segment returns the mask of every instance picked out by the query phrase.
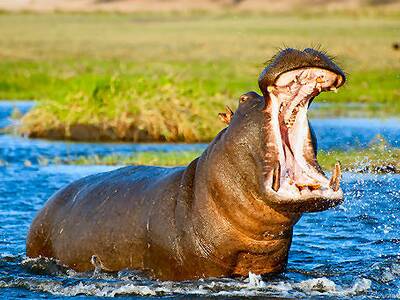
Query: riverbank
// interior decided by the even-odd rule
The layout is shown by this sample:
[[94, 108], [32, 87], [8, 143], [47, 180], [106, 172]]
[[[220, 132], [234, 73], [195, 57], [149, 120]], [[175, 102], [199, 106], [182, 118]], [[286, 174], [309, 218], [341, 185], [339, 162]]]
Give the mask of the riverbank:
[[[355, 149], [344, 151], [340, 150], [328, 151], [318, 151], [318, 161], [324, 171], [331, 171], [337, 161], [340, 161], [343, 170], [351, 172], [368, 173], [380, 174], [383, 173], [400, 173], [400, 149], [391, 147], [382, 140], [364, 149]], [[59, 158], [59, 157], [49, 159], [44, 157], [39, 158], [38, 163], [43, 166], [52, 165], [98, 165], [111, 166], [134, 165], [142, 165], [165, 166], [169, 167], [178, 166], [186, 166], [193, 160], [202, 154], [202, 150], [192, 150], [190, 151], [157, 151], [135, 152], [131, 154], [119, 154], [95, 155]], [[29, 162], [25, 163], [29, 166]]]
[[[398, 37], [397, 32], [400, 22], [396, 14], [380, 14], [320, 13], [295, 15], [291, 13], [266, 15], [254, 13], [191, 13], [117, 14], [107, 13], [81, 14], [77, 13], [25, 14], [0, 14], [0, 99], [40, 99], [36, 107], [23, 118], [19, 130], [21, 134], [31, 137], [85, 141], [176, 142], [208, 142], [224, 125], [217, 120], [217, 115], [228, 104], [234, 109], [241, 94], [250, 90], [258, 91], [257, 78], [265, 61], [275, 53], [277, 46], [287, 45], [299, 47], [321, 44], [337, 57], [338, 61], [349, 74], [347, 83], [337, 94], [325, 93], [316, 98], [316, 103], [361, 103], [372, 115], [382, 114], [391, 115], [400, 113], [398, 76], [400, 68], [399, 52], [392, 47]], [[347, 114], [347, 110], [332, 108], [330, 116]]]

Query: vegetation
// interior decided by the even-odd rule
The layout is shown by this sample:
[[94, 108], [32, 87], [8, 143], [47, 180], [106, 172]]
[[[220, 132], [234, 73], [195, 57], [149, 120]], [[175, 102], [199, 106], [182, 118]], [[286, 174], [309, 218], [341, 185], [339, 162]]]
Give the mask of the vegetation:
[[400, 173], [400, 149], [389, 146], [386, 142], [378, 136], [378, 138], [375, 143], [371, 144], [368, 148], [362, 149], [355, 149], [347, 151], [340, 151], [338, 150], [326, 152], [322, 151], [318, 153], [318, 161], [323, 169], [332, 170], [336, 162], [340, 161], [343, 168], [348, 171], [359, 172], [384, 173]]
[[[336, 94], [324, 93], [317, 101], [340, 104], [350, 102], [364, 103], [367, 110], [392, 114], [400, 112], [399, 58], [400, 52], [393, 49], [392, 44], [398, 41], [399, 15], [357, 14], [353, 13], [323, 14], [319, 13], [295, 15], [289, 14], [225, 13], [193, 13], [188, 14], [178, 13], [161, 14], [114, 14], [110, 13], [80, 14], [57, 13], [53, 14], [0, 14], [0, 99], [40, 99], [36, 108], [22, 119], [21, 133], [34, 137], [83, 140], [174, 141], [209, 141], [223, 126], [216, 117], [227, 104], [235, 109], [238, 96], [249, 90], [258, 91], [257, 78], [265, 62], [282, 46], [304, 47], [319, 44], [337, 56], [339, 62], [349, 74], [348, 84]], [[331, 110], [340, 114], [348, 111], [342, 108]]]
[[[192, 160], [201, 155], [201, 151], [183, 151], [163, 152], [152, 151], [148, 152], [138, 152], [131, 155], [117, 155], [115, 154], [102, 157], [97, 155], [85, 157], [83, 155], [75, 160], [64, 161], [68, 164], [85, 165], [143, 165], [166, 166], [184, 166], [189, 164]], [[59, 160], [58, 162], [60, 163], [64, 162]]]
[[[342, 151], [338, 150], [326, 152], [321, 150], [318, 154], [318, 161], [322, 168], [328, 171], [332, 170], [336, 162], [340, 160], [343, 170], [355, 172], [388, 173], [400, 173], [400, 149], [391, 147], [382, 139], [378, 139], [366, 149], [355, 149], [347, 151]], [[41, 157], [39, 161], [40, 165], [57, 164], [82, 165], [143, 165], [166, 166], [184, 166], [188, 164], [197, 157], [201, 155], [202, 151], [174, 151], [168, 152], [151, 151], [147, 152], [136, 152], [129, 155], [114, 154], [105, 156], [97, 156], [99, 155], [62, 158], [57, 157], [52, 159]], [[31, 161], [24, 164], [31, 165]]]

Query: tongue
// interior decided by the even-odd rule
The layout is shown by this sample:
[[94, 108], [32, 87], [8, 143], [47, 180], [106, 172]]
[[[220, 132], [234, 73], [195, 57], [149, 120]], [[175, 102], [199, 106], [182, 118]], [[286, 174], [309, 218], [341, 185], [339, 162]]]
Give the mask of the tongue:
[[[284, 118], [283, 114], [279, 114], [279, 118], [278, 116], [280, 127], [279, 125], [282, 141], [284, 146], [286, 145], [291, 154], [293, 155], [293, 150], [292, 152], [291, 146], [289, 140], [289, 136], [288, 129], [284, 122]], [[284, 147], [285, 155], [286, 157], [286, 147]]]

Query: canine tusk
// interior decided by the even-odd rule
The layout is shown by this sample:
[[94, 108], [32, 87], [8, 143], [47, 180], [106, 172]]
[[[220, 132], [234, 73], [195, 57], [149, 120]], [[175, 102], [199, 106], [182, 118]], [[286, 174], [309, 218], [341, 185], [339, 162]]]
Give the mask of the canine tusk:
[[276, 193], [279, 190], [280, 186], [280, 179], [281, 167], [279, 162], [278, 160], [277, 164], [273, 170], [273, 175], [272, 188]]
[[341, 86], [343, 82], [344, 79], [343, 78], [340, 74], [339, 76], [338, 74], [336, 82], [336, 87]]
[[332, 173], [332, 177], [330, 181], [329, 185], [335, 192], [339, 190], [340, 186], [341, 174], [341, 167], [340, 162], [336, 162]]

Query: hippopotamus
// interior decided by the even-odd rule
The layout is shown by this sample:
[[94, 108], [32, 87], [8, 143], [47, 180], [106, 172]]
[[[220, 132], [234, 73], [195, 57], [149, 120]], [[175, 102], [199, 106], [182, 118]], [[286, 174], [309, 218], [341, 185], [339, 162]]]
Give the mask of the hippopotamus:
[[284, 271], [287, 264], [294, 226], [304, 213], [326, 210], [343, 203], [343, 193], [340, 187], [340, 163], [336, 165], [329, 180], [318, 164], [316, 155], [317, 145], [307, 117], [308, 106], [318, 94], [325, 91], [334, 91], [344, 84], [346, 76], [340, 67], [325, 53], [309, 48], [302, 50], [287, 48], [276, 54], [259, 76], [258, 82], [262, 95], [250, 91], [240, 96], [237, 110], [223, 115], [228, 126], [218, 133], [201, 155], [185, 167], [129, 166], [79, 179], [54, 194], [34, 219], [27, 238], [26, 252], [28, 257], [43, 257], [54, 258], [62, 264], [78, 271], [102, 270], [108, 273], [131, 268], [159, 280], [191, 280], [208, 277], [222, 277], [245, 276], [250, 272], [262, 275], [275, 274]]

